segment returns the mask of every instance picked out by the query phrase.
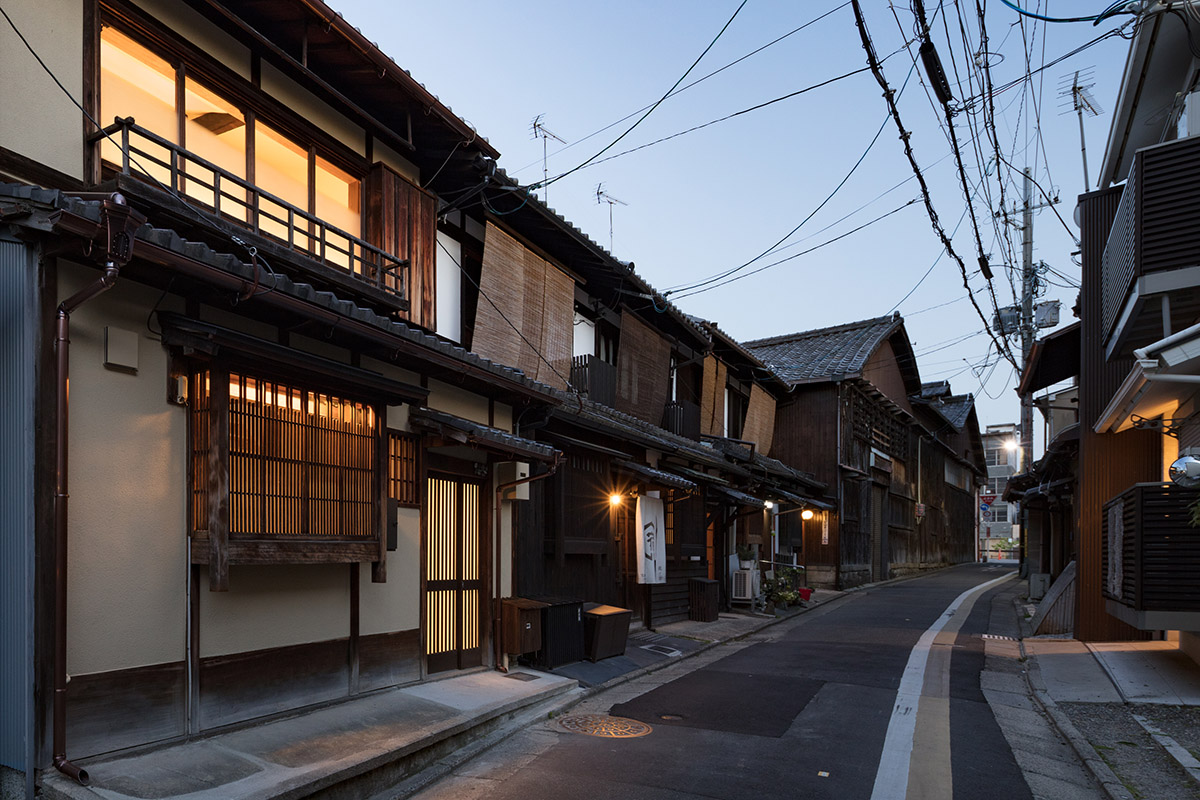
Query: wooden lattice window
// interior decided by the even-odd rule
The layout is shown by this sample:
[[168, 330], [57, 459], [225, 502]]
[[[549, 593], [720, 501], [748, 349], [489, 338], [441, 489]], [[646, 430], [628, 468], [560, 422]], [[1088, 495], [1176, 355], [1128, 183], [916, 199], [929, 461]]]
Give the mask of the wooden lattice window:
[[346, 398], [287, 382], [209, 367], [195, 371], [191, 377], [190, 405], [192, 562], [209, 565], [212, 589], [227, 589], [229, 564], [268, 563], [375, 562], [382, 580], [381, 511], [381, 415], [376, 404]]
[[388, 485], [390, 498], [396, 500], [398, 505], [409, 507], [419, 507], [419, 473], [418, 468], [419, 436], [392, 431], [389, 434], [389, 474]]

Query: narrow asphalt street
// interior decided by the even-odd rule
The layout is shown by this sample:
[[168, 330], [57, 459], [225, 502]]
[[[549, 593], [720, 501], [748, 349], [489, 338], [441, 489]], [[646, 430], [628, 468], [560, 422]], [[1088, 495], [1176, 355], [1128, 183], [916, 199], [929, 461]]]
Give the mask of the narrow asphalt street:
[[[415, 796], [428, 800], [481, 797], [504, 798], [740, 798], [996, 798], [1015, 799], [1035, 797], [985, 695], [981, 683], [990, 619], [1012, 588], [1012, 567], [973, 565], [858, 592], [695, 658], [594, 696], [560, 716], [525, 729]], [[602, 733], [636, 736], [586, 735], [589, 726]], [[1086, 789], [1070, 796], [1101, 796]], [[634, 721], [614, 725], [611, 716]]]

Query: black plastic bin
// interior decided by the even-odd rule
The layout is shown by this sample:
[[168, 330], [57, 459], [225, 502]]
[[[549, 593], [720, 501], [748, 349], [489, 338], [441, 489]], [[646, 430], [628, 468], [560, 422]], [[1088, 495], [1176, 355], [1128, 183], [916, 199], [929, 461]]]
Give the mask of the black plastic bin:
[[624, 654], [625, 650], [632, 610], [612, 606], [589, 603], [584, 606], [586, 656], [588, 660], [595, 662], [605, 658]]
[[694, 577], [689, 580], [689, 619], [693, 621], [714, 622], [718, 620], [719, 606], [719, 582], [711, 579]]
[[536, 653], [533, 662], [537, 666], [549, 669], [580, 661], [585, 657], [583, 601], [575, 599], [549, 596], [538, 596], [531, 598], [545, 604], [542, 610], [542, 649]]

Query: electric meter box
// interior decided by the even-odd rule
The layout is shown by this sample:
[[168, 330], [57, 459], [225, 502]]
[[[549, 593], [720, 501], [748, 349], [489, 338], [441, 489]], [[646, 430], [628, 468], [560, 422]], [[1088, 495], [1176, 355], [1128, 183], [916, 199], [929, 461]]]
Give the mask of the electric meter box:
[[[496, 463], [495, 470], [497, 485], [501, 485], [528, 478], [530, 474], [530, 466], [528, 462], [511, 461]], [[508, 489], [503, 492], [503, 500], [529, 500], [529, 484], [525, 483]]]

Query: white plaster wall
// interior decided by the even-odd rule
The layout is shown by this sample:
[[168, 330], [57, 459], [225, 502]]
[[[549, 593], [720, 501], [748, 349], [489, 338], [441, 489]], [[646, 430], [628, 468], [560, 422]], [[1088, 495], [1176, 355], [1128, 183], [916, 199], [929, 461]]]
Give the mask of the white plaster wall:
[[290, 347], [320, 356], [324, 358], [346, 364], [350, 364], [350, 351], [346, 348], [338, 346], [326, 341], [300, 335], [293, 334], [288, 341]]
[[512, 433], [513, 415], [511, 406], [499, 403], [494, 404], [494, 420], [496, 428], [508, 432]]
[[224, 32], [186, 4], [177, 0], [134, 0], [135, 3], [160, 22], [180, 34], [193, 44], [245, 79], [250, 81], [250, 50]]
[[[178, 661], [184, 659], [186, 620], [186, 410], [167, 403], [167, 353], [146, 327], [146, 315], [161, 293], [120, 279], [113, 289], [82, 306], [71, 316], [69, 447], [68, 672], [82, 674]], [[138, 373], [133, 375], [108, 369], [102, 365], [105, 325], [138, 332]], [[62, 300], [99, 276], [98, 270], [62, 263], [58, 291]], [[180, 300], [166, 297], [159, 307], [179, 308]]]
[[488, 424], [488, 402], [487, 398], [432, 379], [429, 383], [430, 394], [428, 400], [428, 407], [440, 411], [458, 416], [484, 425]]
[[230, 567], [229, 592], [209, 592], [207, 569], [201, 570], [199, 601], [199, 620], [200, 656], [205, 657], [349, 637], [351, 565], [343, 564], [317, 564], [313, 565], [235, 565]]
[[[509, 597], [513, 595], [512, 584], [512, 526], [514, 501], [502, 501], [500, 507], [499, 532], [499, 544], [501, 568], [498, 583], [501, 597]], [[495, 485], [486, 500], [494, 509], [495, 497]], [[494, 565], [489, 565], [489, 570], [494, 569]]]
[[417, 373], [386, 361], [364, 356], [360, 361], [362, 368], [373, 371], [386, 376], [391, 379], [407, 383], [414, 386], [420, 386], [421, 376]]
[[[36, 61], [8, 24], [0, 20], [0, 110], [0, 146], [77, 178], [83, 178], [83, 115]], [[40, 2], [36, 0], [5, 0], [4, 10], [40, 57], [76, 100], [82, 99], [82, 80], [83, 4], [78, 2]]]
[[346, 145], [356, 153], [366, 157], [366, 135], [364, 129], [356, 125], [297, 83], [264, 61], [261, 70], [261, 88], [292, 110]]
[[400, 508], [397, 510], [398, 524], [397, 549], [387, 553], [387, 583], [372, 583], [370, 579], [370, 565], [363, 565], [361, 572], [360, 595], [360, 634], [366, 635], [416, 629], [420, 624], [420, 576], [421, 572], [420, 551], [420, 509]]
[[1200, 664], [1200, 632], [1180, 631], [1178, 634], [1179, 649], [1194, 661]]
[[419, 169], [406, 158], [393, 149], [377, 139], [373, 143], [373, 156], [375, 160], [381, 162], [414, 183], [420, 185]]

